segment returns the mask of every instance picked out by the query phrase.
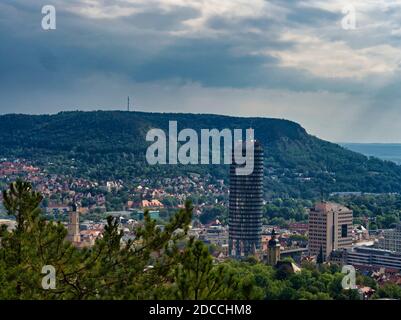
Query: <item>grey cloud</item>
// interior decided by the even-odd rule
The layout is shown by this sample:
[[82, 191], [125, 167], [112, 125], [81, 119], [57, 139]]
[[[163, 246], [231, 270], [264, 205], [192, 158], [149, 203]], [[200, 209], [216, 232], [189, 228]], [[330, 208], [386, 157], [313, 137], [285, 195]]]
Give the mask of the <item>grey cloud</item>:
[[[292, 50], [297, 43], [293, 41], [283, 41], [279, 38], [285, 31], [296, 30], [308, 36], [310, 32], [326, 41], [343, 41], [353, 48], [382, 44], [400, 46], [399, 37], [386, 31], [397, 28], [400, 14], [392, 9], [388, 13], [380, 12], [374, 14], [381, 21], [386, 17], [393, 22], [391, 28], [387, 25], [372, 29], [368, 37], [362, 32], [347, 33], [337, 27], [342, 13], [335, 13], [316, 8], [300, 7], [297, 1], [271, 1], [274, 5], [283, 7], [285, 14], [274, 19], [262, 16], [244, 16], [235, 19], [223, 16], [212, 16], [205, 23], [204, 27], [211, 32], [176, 33], [187, 29], [186, 21], [200, 17], [200, 11], [192, 7], [178, 7], [171, 11], [155, 10], [147, 5], [143, 12], [113, 19], [92, 19], [65, 10], [65, 0], [53, 1], [58, 9], [57, 30], [53, 32], [44, 32], [40, 27], [41, 14], [39, 9], [49, 1], [19, 0], [3, 0], [0, 4], [0, 97], [0, 113], [19, 111], [37, 113], [79, 108], [90, 109], [100, 107], [112, 109], [124, 104], [124, 97], [132, 91], [150, 108], [160, 111], [196, 111], [200, 104], [188, 97], [192, 94], [202, 102], [202, 94], [211, 94], [217, 101], [204, 107], [204, 112], [214, 112], [217, 105], [225, 100], [234, 104], [233, 96], [242, 103], [254, 106], [254, 110], [246, 110], [254, 115], [277, 116], [281, 107], [283, 116], [306, 122], [314, 133], [332, 139], [340, 139], [347, 134], [361, 140], [364, 126], [378, 118], [375, 134], [384, 138], [379, 132], [389, 120], [386, 111], [392, 115], [400, 102], [400, 77], [397, 73], [383, 84], [372, 76], [359, 81], [340, 79], [326, 79], [295, 68], [283, 68], [277, 59], [268, 54], [269, 50]], [[333, 133], [319, 132], [319, 124], [329, 114], [321, 97], [334, 97], [339, 95], [350, 97], [350, 109], [356, 110], [345, 125], [332, 127]], [[300, 106], [308, 116], [301, 116], [297, 110], [289, 108], [287, 104], [296, 104], [297, 96], [303, 97], [305, 93], [315, 93], [308, 97], [316, 110], [316, 119], [309, 121], [310, 110], [305, 103]], [[282, 90], [282, 102], [274, 95], [276, 108], [269, 104], [269, 90]], [[164, 87], [163, 83], [169, 83], [174, 89], [168, 103], [165, 95], [160, 92]], [[347, 111], [340, 104], [347, 100], [337, 99], [338, 109]], [[256, 90], [263, 90], [263, 94], [258, 93], [253, 101], [252, 94]], [[237, 104], [234, 113], [244, 115]], [[103, 5], [111, 5], [114, 1], [103, 1]], [[130, 6], [128, 2], [119, 1], [120, 5]], [[80, 0], [74, 0], [68, 4], [79, 4]], [[336, 109], [333, 101], [328, 108]], [[265, 111], [262, 106], [265, 100], [267, 106]], [[241, 94], [247, 98], [239, 100]], [[341, 117], [342, 121], [347, 121], [347, 117]]]

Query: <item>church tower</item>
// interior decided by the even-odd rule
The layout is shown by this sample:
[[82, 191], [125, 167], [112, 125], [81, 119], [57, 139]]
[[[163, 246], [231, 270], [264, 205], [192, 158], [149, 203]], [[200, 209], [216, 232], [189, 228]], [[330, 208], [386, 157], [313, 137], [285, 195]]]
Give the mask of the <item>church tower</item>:
[[80, 227], [79, 220], [79, 207], [75, 202], [72, 206], [72, 210], [69, 214], [68, 230], [67, 239], [69, 241], [73, 243], [74, 244], [78, 244], [81, 242], [80, 235], [80, 230], [79, 225]]
[[275, 266], [280, 259], [280, 244], [277, 238], [276, 237], [276, 233], [274, 229], [273, 229], [271, 238], [268, 242], [267, 255], [267, 264], [273, 266]]

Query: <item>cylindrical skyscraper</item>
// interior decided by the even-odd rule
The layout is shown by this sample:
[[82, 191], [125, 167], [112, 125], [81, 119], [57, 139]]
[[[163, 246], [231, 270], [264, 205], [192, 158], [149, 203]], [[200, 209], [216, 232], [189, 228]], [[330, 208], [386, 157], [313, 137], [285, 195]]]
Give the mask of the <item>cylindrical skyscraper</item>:
[[[254, 169], [252, 173], [248, 175], [238, 175], [235, 169], [243, 166], [236, 163], [234, 158], [233, 163], [230, 168], [230, 183], [229, 206], [229, 253], [231, 257], [240, 258], [255, 254], [256, 251], [260, 249], [261, 245], [263, 198], [264, 192], [263, 188], [264, 170], [264, 162], [263, 164], [264, 154], [261, 144], [257, 141], [253, 141], [254, 145], [254, 151], [247, 161], [254, 161]], [[245, 150], [245, 143], [243, 148]]]

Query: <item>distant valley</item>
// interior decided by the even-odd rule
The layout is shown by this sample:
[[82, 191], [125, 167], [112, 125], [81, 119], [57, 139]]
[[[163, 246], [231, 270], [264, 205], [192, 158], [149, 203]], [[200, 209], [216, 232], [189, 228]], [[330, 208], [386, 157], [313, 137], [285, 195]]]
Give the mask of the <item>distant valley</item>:
[[338, 143], [342, 146], [352, 151], [357, 152], [369, 157], [375, 157], [380, 159], [394, 162], [401, 166], [401, 144], [395, 143], [352, 143]]

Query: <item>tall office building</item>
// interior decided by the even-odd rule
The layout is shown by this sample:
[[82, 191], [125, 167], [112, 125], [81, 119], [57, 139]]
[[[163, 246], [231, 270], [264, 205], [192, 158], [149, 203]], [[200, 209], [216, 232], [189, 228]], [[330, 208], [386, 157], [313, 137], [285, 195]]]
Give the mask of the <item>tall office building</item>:
[[380, 249], [388, 250], [396, 252], [401, 253], [401, 224], [398, 224], [395, 229], [391, 229], [385, 230], [384, 229], [382, 237], [379, 238], [378, 247]]
[[352, 233], [353, 211], [339, 204], [328, 202], [322, 202], [317, 204], [309, 211], [309, 254], [318, 256], [322, 251], [323, 255], [323, 261], [326, 261], [333, 250], [344, 248], [348, 248], [352, 246]]
[[80, 233], [79, 212], [79, 207], [74, 203], [72, 206], [72, 210], [69, 214], [69, 219], [67, 231], [68, 231], [67, 236], [67, 240], [73, 243], [74, 244], [78, 244], [81, 242]]
[[263, 171], [264, 166], [263, 163], [264, 156], [263, 149], [258, 141], [253, 141], [254, 145], [254, 152], [247, 161], [253, 161], [254, 165], [254, 169], [252, 173], [248, 175], [236, 175], [236, 168], [243, 167], [243, 165], [236, 164], [234, 160], [230, 168], [230, 184], [229, 207], [229, 252], [232, 257], [239, 258], [255, 254], [261, 247], [261, 242], [263, 199], [263, 180], [264, 176]]

